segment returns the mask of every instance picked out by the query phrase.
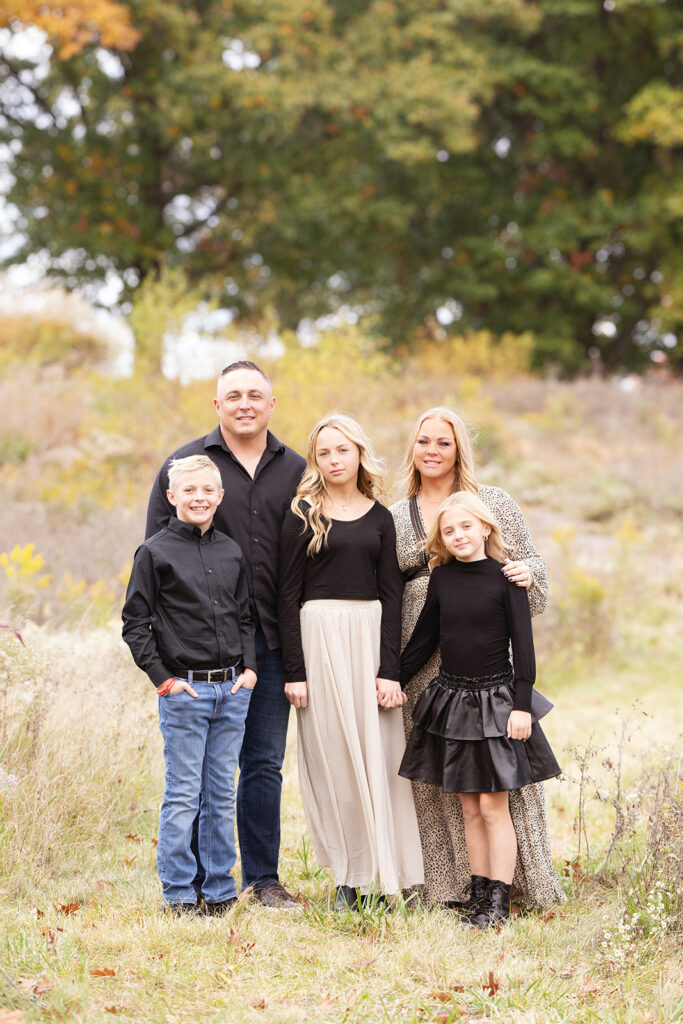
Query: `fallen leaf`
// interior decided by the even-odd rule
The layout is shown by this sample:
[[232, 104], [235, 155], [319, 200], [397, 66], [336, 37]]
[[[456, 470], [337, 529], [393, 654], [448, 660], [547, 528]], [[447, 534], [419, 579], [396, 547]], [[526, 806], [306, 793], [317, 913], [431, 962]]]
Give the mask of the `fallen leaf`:
[[443, 1002], [448, 1002], [452, 1000], [452, 995], [450, 992], [442, 991], [432, 991], [429, 993], [429, 997]]
[[96, 888], [100, 890], [107, 888], [114, 889], [114, 883], [108, 880], [104, 880], [100, 879], [94, 883]]
[[574, 860], [564, 860], [565, 866], [563, 870], [563, 874], [568, 877], [571, 875], [575, 883], [583, 880], [585, 876], [582, 867], [578, 858], [574, 858]]
[[61, 905], [56, 909], [58, 913], [61, 913], [67, 916], [71, 916], [78, 912], [80, 908], [80, 903], [76, 902], [72, 902], [67, 904]]
[[106, 1002], [102, 1005], [102, 1009], [106, 1012], [113, 1014], [123, 1013], [130, 1009], [131, 1005], [129, 1002], [122, 1002], [118, 1003], [112, 1002]]
[[143, 837], [136, 833], [129, 833], [125, 835], [126, 839], [132, 841], [136, 843], [143, 843]]
[[496, 994], [499, 989], [499, 984], [494, 975], [493, 971], [489, 971], [488, 976], [488, 980], [483, 986], [482, 984], [482, 989], [487, 992], [492, 996]]
[[266, 1001], [264, 997], [260, 999], [251, 1001], [251, 1006], [257, 1009], [262, 1009], [262, 1010], [266, 1008]]
[[546, 922], [551, 920], [557, 916], [556, 911], [550, 910], [540, 916], [540, 920]]
[[377, 957], [371, 959], [361, 960], [354, 962], [349, 966], [354, 967], [352, 968], [362, 969], [369, 966], [375, 962], [379, 958]]
[[26, 646], [21, 635], [19, 631], [11, 626], [1, 623], [0, 624], [0, 629], [6, 629], [14, 635], [24, 647]]
[[46, 936], [48, 941], [47, 940], [48, 951], [54, 953], [56, 950], [57, 937], [56, 932], [63, 932], [63, 928], [56, 927], [55, 929], [45, 928], [41, 929], [42, 934]]
[[136, 859], [138, 855], [133, 855], [132, 857], [124, 860], [124, 863], [126, 867], [130, 867]]
[[587, 977], [581, 986], [578, 993], [578, 998], [582, 1000], [593, 996], [600, 991], [600, 986], [591, 977]]
[[40, 909], [36, 907], [35, 914], [36, 912], [36, 919], [40, 919], [44, 917], [44, 912], [40, 910]]
[[156, 838], [152, 838], [151, 841], [152, 845], [156, 847], [158, 846], [158, 839]]
[[105, 977], [107, 978], [114, 977], [116, 973], [113, 969], [107, 967], [99, 969], [90, 969], [89, 974], [93, 977]]
[[30, 978], [18, 978], [16, 983], [18, 987], [31, 992], [35, 995], [41, 995], [51, 990], [54, 986], [54, 982], [44, 978], [40, 979]]

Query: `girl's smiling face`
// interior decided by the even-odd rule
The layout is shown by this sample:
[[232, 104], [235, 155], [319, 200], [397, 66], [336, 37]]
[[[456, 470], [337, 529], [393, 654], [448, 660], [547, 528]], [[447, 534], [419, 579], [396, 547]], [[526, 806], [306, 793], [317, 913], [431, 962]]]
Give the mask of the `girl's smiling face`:
[[421, 477], [437, 480], [447, 476], [453, 476], [457, 453], [457, 448], [451, 424], [442, 419], [434, 418], [429, 418], [424, 420], [420, 426], [413, 449], [413, 462]]
[[484, 559], [486, 555], [485, 550], [485, 543], [491, 528], [462, 506], [455, 505], [448, 508], [441, 516], [439, 525], [442, 542], [449, 553], [458, 560], [470, 562]]

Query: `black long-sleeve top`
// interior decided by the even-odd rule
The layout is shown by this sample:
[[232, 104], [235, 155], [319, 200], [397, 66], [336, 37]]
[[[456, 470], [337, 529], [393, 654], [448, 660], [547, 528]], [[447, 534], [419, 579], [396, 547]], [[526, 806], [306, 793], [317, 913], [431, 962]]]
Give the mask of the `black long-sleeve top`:
[[279, 646], [277, 615], [279, 543], [282, 524], [305, 467], [305, 460], [268, 432], [266, 447], [252, 478], [227, 445], [218, 426], [212, 432], [181, 447], [165, 461], [153, 485], [148, 504], [146, 538], [151, 537], [165, 526], [175, 511], [166, 496], [168, 485], [168, 466], [171, 459], [198, 454], [208, 455], [219, 468], [225, 493], [223, 501], [217, 508], [214, 520], [215, 528], [237, 541], [245, 560], [253, 620], [261, 625], [271, 651]]
[[425, 665], [437, 646], [441, 646], [442, 666], [448, 674], [470, 678], [494, 675], [504, 672], [509, 666], [509, 648], [512, 641], [515, 682], [514, 709], [529, 711], [535, 675], [535, 658], [529, 604], [526, 591], [510, 584], [501, 572], [502, 564], [488, 557], [482, 560], [469, 562], [453, 561], [435, 568], [431, 575], [424, 607], [401, 657], [400, 681], [405, 684]]
[[307, 556], [306, 551], [312, 535], [310, 528], [304, 529], [304, 522], [290, 510], [285, 518], [281, 538], [279, 621], [286, 682], [305, 681], [306, 673], [301, 638], [299, 611], [304, 601], [324, 599], [381, 601], [382, 607], [380, 659], [379, 677], [394, 680], [399, 680], [399, 661], [403, 583], [396, 556], [395, 529], [390, 511], [376, 502], [363, 516], [351, 521], [333, 520], [327, 538], [327, 544], [313, 557]]
[[211, 527], [202, 535], [199, 528], [173, 517], [165, 528], [147, 540], [137, 549], [123, 609], [123, 636], [139, 668], [145, 670], [156, 687], [172, 676], [185, 676], [188, 669], [196, 670], [228, 667], [238, 661], [256, 671], [254, 630], [251, 619], [246, 564], [235, 541]]

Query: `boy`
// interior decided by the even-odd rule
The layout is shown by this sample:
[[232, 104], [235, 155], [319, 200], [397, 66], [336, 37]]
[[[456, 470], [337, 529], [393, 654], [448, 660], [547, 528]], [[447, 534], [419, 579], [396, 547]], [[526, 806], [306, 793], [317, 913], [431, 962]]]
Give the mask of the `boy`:
[[201, 887], [206, 914], [222, 914], [237, 902], [236, 886], [230, 873], [235, 861], [234, 824], [235, 775], [251, 693], [256, 682], [254, 630], [251, 622], [245, 565], [239, 545], [211, 525], [224, 493], [218, 467], [206, 455], [194, 455], [171, 462], [167, 495], [177, 512], [168, 525], [143, 543], [136, 552], [123, 610], [123, 637], [131, 649], [136, 664], [148, 674], [159, 696], [160, 728], [164, 739], [165, 787], [160, 819], [157, 864], [162, 885], [164, 905], [179, 914], [196, 910], [197, 896], [193, 884], [197, 865], [190, 849], [192, 826], [199, 804], [199, 792], [203, 793], [199, 821], [199, 852], [207, 873]]

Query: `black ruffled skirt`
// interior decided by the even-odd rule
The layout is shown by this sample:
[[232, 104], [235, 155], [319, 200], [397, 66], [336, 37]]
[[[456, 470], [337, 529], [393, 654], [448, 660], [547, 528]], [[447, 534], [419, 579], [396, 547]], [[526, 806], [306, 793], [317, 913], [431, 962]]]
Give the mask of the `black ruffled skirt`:
[[538, 722], [554, 705], [533, 689], [531, 707], [532, 731], [528, 741], [512, 740], [506, 736], [507, 721], [514, 704], [514, 676], [511, 668], [501, 675], [471, 679], [452, 676], [443, 671], [427, 686], [418, 700], [413, 713], [413, 726], [398, 773], [406, 778], [439, 786], [443, 792], [498, 792], [517, 789], [558, 776], [562, 771]]

